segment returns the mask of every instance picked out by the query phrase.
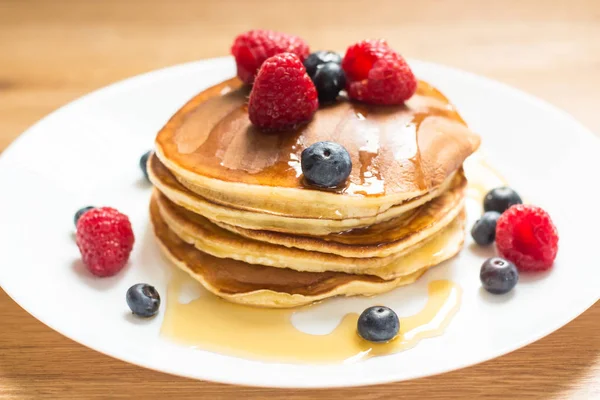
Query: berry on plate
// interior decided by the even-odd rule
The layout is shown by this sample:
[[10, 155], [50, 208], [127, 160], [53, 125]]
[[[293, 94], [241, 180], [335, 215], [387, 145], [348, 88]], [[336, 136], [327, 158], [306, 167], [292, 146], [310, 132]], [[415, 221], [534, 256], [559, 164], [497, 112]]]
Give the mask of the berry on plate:
[[309, 76], [313, 78], [318, 66], [331, 62], [336, 64], [341, 65], [342, 60], [341, 56], [337, 53], [332, 51], [318, 51], [310, 54], [304, 61], [304, 65]]
[[513, 205], [524, 203], [521, 198], [517, 192], [512, 189], [508, 187], [499, 187], [495, 188], [488, 192], [484, 198], [484, 211], [495, 211], [501, 214]]
[[519, 278], [519, 274], [515, 265], [511, 262], [498, 257], [494, 257], [486, 260], [482, 265], [480, 272], [480, 280], [485, 290], [494, 294], [505, 294], [512, 290], [517, 283]]
[[253, 83], [257, 72], [265, 60], [277, 54], [286, 52], [296, 54], [302, 62], [309, 54], [309, 48], [306, 42], [299, 37], [269, 30], [251, 30], [236, 37], [232, 46], [231, 51], [236, 61], [238, 77], [245, 83], [249, 84]]
[[127, 216], [112, 208], [106, 207], [93, 209], [83, 214], [77, 223], [76, 242], [81, 254], [83, 262], [91, 273], [100, 277], [112, 276], [119, 272], [127, 263], [134, 244], [134, 236], [131, 224]]
[[153, 316], [157, 313], [160, 306], [161, 301], [159, 293], [154, 287], [147, 284], [140, 283], [134, 285], [129, 288], [126, 294], [126, 301], [131, 310], [135, 315], [146, 318]]
[[318, 66], [312, 78], [314, 84], [318, 93], [318, 98], [320, 103], [327, 103], [335, 101], [339, 93], [345, 86], [346, 82], [345, 75], [341, 67], [338, 63], [330, 62]]
[[364, 40], [349, 47], [342, 62], [342, 67], [345, 72], [347, 81], [346, 87], [349, 98], [367, 103], [387, 105], [401, 104], [410, 98], [415, 93], [417, 86], [417, 80], [409, 66], [402, 56], [388, 46], [387, 42], [383, 40]]
[[383, 343], [388, 342], [395, 338], [399, 331], [400, 323], [397, 314], [390, 308], [383, 306], [376, 306], [365, 309], [358, 318], [357, 329], [359, 336], [368, 341], [378, 343]]
[[153, 152], [150, 150], [142, 155], [139, 162], [140, 167], [146, 179], [149, 180], [147, 169], [147, 165], [149, 157], [150, 157]]
[[484, 246], [489, 245], [494, 242], [495, 238], [496, 225], [497, 221], [500, 216], [500, 213], [493, 211], [488, 211], [483, 214], [481, 218], [476, 221], [471, 230], [471, 234], [475, 242], [479, 245]]
[[258, 127], [265, 130], [281, 130], [292, 129], [298, 125], [310, 121], [319, 106], [317, 92], [301, 61], [294, 53], [283, 53], [269, 58], [264, 62], [257, 75], [249, 98], [248, 111], [251, 122]]
[[558, 249], [558, 233], [556, 228], [547, 212], [536, 206], [519, 204], [511, 207], [501, 215], [497, 222], [496, 231], [496, 245], [500, 256], [514, 263], [520, 271], [540, 271], [549, 269], [553, 265]]
[[91, 210], [95, 208], [92, 206], [87, 206], [80, 209], [75, 213], [74, 218], [74, 223], [76, 227], [77, 225], [77, 224], [82, 215]]
[[326, 188], [334, 188], [346, 181], [352, 169], [352, 164], [350, 156], [347, 150], [342, 146], [333, 142], [324, 141], [315, 143], [302, 151], [301, 158], [301, 167], [305, 180], [311, 185]]

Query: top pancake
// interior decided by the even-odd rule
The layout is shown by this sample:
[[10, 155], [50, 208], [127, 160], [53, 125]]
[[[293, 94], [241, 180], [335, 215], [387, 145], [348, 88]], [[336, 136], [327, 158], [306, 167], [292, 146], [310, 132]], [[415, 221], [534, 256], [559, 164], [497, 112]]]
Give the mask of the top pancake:
[[[235, 78], [207, 89], [192, 99], [177, 112], [156, 137], [157, 155], [181, 182], [191, 190], [215, 202], [244, 209], [272, 212], [295, 216], [331, 218], [345, 218], [377, 215], [392, 206], [427, 193], [445, 181], [479, 145], [479, 137], [468, 129], [455, 109], [439, 91], [424, 82], [419, 82], [417, 93], [403, 106], [371, 106], [342, 100], [319, 109], [311, 122], [291, 132], [268, 134], [257, 130], [249, 121], [246, 107], [248, 90]], [[334, 141], [344, 146], [351, 155], [353, 169], [345, 186], [330, 191], [318, 190], [304, 184], [299, 160], [303, 150], [317, 141]]]

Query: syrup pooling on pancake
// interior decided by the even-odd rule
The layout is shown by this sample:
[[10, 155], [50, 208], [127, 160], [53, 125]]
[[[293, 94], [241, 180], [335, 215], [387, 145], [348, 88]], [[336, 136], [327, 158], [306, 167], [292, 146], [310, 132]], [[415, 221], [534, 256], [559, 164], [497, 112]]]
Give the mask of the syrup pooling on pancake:
[[444, 181], [478, 145], [479, 138], [469, 131], [456, 111], [439, 92], [424, 82], [420, 82], [416, 95], [403, 106], [371, 106], [343, 101], [321, 108], [309, 124], [283, 134], [264, 134], [252, 126], [247, 116], [245, 107], [247, 92], [236, 80], [229, 80], [206, 91], [186, 105], [157, 136], [157, 143], [165, 158], [191, 173], [224, 181], [285, 188], [306, 188], [300, 175], [299, 162], [301, 152], [312, 143], [324, 140], [334, 141], [344, 146], [352, 156], [353, 169], [346, 186], [339, 191], [348, 195], [380, 196], [388, 194], [410, 192], [426, 192]]

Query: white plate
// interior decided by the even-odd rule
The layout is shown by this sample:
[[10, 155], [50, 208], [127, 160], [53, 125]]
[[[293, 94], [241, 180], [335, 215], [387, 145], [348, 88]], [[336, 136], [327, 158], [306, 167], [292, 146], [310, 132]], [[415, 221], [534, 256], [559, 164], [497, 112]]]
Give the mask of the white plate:
[[[200, 379], [240, 384], [282, 387], [328, 387], [362, 385], [410, 379], [457, 369], [502, 355], [543, 337], [575, 318], [598, 299], [600, 275], [597, 252], [599, 186], [595, 175], [600, 171], [600, 146], [598, 140], [568, 115], [526, 94], [481, 77], [440, 66], [416, 61], [412, 63], [418, 76], [436, 85], [454, 102], [470, 126], [483, 136], [483, 148], [489, 159], [528, 200], [548, 209], [560, 231], [560, 250], [553, 272], [534, 277], [524, 277], [511, 295], [494, 297], [481, 290], [478, 276], [481, 260], [490, 253], [478, 251], [468, 243], [459, 257], [427, 273], [417, 284], [399, 289], [378, 299], [337, 299], [325, 304], [328, 311], [356, 310], [378, 300], [399, 309], [400, 315], [418, 309], [429, 281], [445, 277], [459, 283], [464, 290], [462, 307], [443, 336], [424, 340], [412, 350], [352, 364], [314, 365], [266, 363], [195, 350], [171, 343], [158, 335], [162, 316], [143, 322], [130, 317], [123, 295], [132, 283], [150, 282], [165, 296], [170, 269], [155, 248], [147, 217], [150, 186], [142, 180], [138, 165], [139, 156], [152, 146], [156, 132], [183, 103], [200, 90], [234, 74], [234, 65], [229, 57], [186, 64], [138, 76], [90, 94], [58, 110], [28, 130], [0, 158], [0, 282], [4, 290], [27, 311], [52, 328], [82, 344], [122, 360], [164, 372]], [[87, 205], [111, 205], [130, 215], [137, 239], [130, 265], [116, 277], [96, 280], [84, 272], [72, 236], [74, 211]], [[327, 330], [309, 318], [302, 318], [308, 330]]]

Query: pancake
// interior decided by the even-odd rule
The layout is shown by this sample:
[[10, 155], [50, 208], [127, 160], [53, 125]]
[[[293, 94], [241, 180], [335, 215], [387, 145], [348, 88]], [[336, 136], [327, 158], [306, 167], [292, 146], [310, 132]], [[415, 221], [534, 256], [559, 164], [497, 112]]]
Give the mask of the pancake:
[[[454, 108], [440, 92], [424, 82], [419, 82], [417, 93], [403, 106], [372, 106], [343, 100], [319, 109], [310, 123], [290, 132], [267, 134], [259, 131], [249, 123], [246, 106], [248, 90], [235, 78], [205, 90], [188, 102], [171, 118], [156, 137], [156, 153], [162, 162], [186, 188], [211, 202], [239, 210], [268, 213], [297, 218], [339, 220], [375, 218], [394, 206], [407, 202], [414, 207], [419, 204], [410, 201], [426, 195], [445, 183], [461, 166], [463, 161], [479, 147], [479, 137], [468, 129]], [[344, 146], [351, 155], [353, 169], [345, 186], [332, 190], [318, 190], [304, 184], [299, 160], [302, 151], [313, 143], [324, 140], [334, 141]]]
[[454, 178], [450, 188], [439, 196], [416, 208], [408, 211], [395, 218], [366, 227], [353, 229], [321, 236], [296, 235], [262, 230], [253, 230], [217, 222], [214, 223], [221, 227], [244, 237], [276, 245], [311, 251], [325, 252], [346, 257], [362, 258], [371, 257], [386, 257], [397, 254], [412, 245], [437, 232], [449, 224], [458, 214], [463, 206], [466, 187], [467, 182], [461, 170]]
[[[387, 280], [371, 275], [357, 275], [338, 272], [302, 272], [289, 269], [250, 264], [238, 260], [216, 258], [197, 249], [192, 245], [187, 243], [172, 231], [162, 219], [156, 201], [151, 201], [150, 214], [155, 234], [161, 249], [170, 261], [196, 279], [208, 290], [216, 295], [233, 302], [255, 306], [283, 308], [303, 305], [334, 296], [373, 295], [385, 292], [397, 287], [414, 282], [429, 268], [455, 255], [461, 248], [462, 242], [450, 244], [447, 238], [440, 236], [430, 241], [418, 250], [406, 256], [405, 262], [415, 272], [392, 280]], [[457, 220], [463, 221], [464, 213]]]
[[452, 213], [452, 218], [438, 231], [422, 236], [421, 240], [403, 248], [399, 253], [383, 258], [351, 258], [327, 253], [288, 248], [245, 238], [220, 228], [204, 218], [175, 205], [155, 191], [152, 201], [156, 203], [160, 216], [170, 230], [187, 243], [194, 245], [198, 250], [218, 258], [228, 258], [249, 263], [279, 268], [287, 268], [299, 271], [316, 272], [336, 271], [345, 273], [374, 275], [389, 280], [415, 272], [404, 261], [404, 256], [418, 249], [439, 235], [447, 238], [448, 246], [459, 245], [464, 240], [463, 221], [458, 216], [463, 209], [462, 201], [458, 203], [456, 214]]
[[[157, 189], [174, 203], [215, 222], [246, 229], [288, 233], [296, 235], [327, 235], [358, 228], [368, 227], [392, 219], [420, 206], [445, 192], [453, 184], [456, 173], [451, 176], [441, 185], [434, 190], [420, 197], [393, 207], [380, 214], [371, 217], [359, 218], [350, 218], [341, 220], [321, 218], [296, 218], [269, 213], [248, 211], [215, 203], [199, 196], [182, 185], [158, 158], [155, 154], [149, 158], [147, 169], [150, 180]], [[462, 170], [458, 173], [462, 176]]]
[[[440, 231], [453, 221], [462, 209], [466, 182], [463, 176], [456, 177], [454, 185], [440, 196], [418, 208], [410, 211], [397, 218], [366, 228], [353, 230], [322, 237], [304, 237], [265, 231], [254, 231], [246, 230], [223, 224], [216, 224], [204, 217], [178, 206], [157, 191], [154, 196], [162, 216], [172, 230], [182, 236], [189, 237], [199, 249], [215, 256], [223, 258], [229, 257], [248, 262], [304, 270], [320, 271], [325, 270], [339, 270], [348, 272], [349, 265], [357, 272], [365, 268], [374, 268], [388, 264], [408, 249]], [[243, 231], [245, 235], [235, 233], [237, 229]], [[302, 246], [311, 248], [302, 250]]]

